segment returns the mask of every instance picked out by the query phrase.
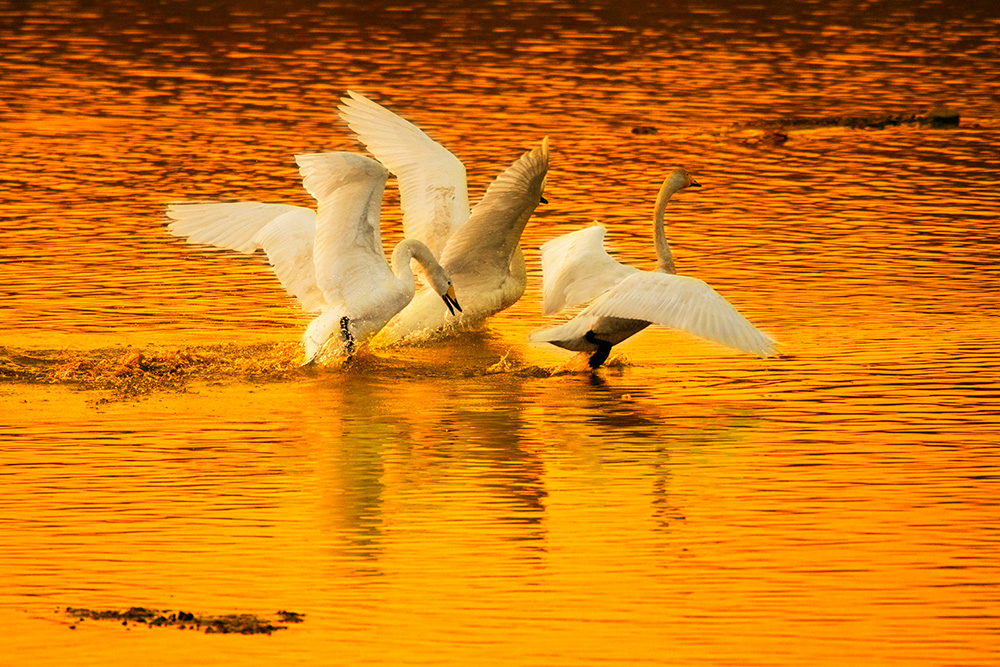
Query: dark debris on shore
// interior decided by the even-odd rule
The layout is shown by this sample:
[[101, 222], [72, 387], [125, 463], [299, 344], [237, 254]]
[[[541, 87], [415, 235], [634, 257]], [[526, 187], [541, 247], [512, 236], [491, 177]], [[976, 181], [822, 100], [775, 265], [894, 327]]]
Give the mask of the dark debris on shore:
[[815, 117], [787, 116], [776, 119], [765, 119], [734, 123], [718, 134], [737, 140], [744, 145], [761, 148], [771, 148], [783, 146], [794, 132], [825, 129], [868, 130], [883, 130], [890, 127], [903, 126], [915, 126], [923, 128], [938, 129], [954, 128], [959, 126], [960, 116], [957, 111], [941, 107], [936, 107], [925, 114], [903, 113], [887, 113], [853, 116], [833, 116]]
[[[923, 128], [940, 129], [954, 128], [960, 125], [960, 113], [954, 109], [938, 106], [923, 114], [911, 113], [880, 113], [859, 115], [803, 116], [788, 115], [770, 119], [759, 119], [734, 123], [713, 133], [717, 136], [734, 139], [748, 145], [763, 147], [779, 147], [789, 140], [789, 133], [800, 131], [837, 128], [859, 130], [879, 130], [899, 126], [915, 126]], [[630, 133], [637, 135], [648, 135], [657, 134], [658, 130], [653, 126], [634, 126]]]
[[794, 116], [786, 116], [778, 119], [766, 120], [756, 120], [733, 124], [732, 129], [787, 130], [816, 129], [822, 128], [839, 127], [853, 129], [883, 129], [887, 127], [906, 125], [918, 125], [936, 128], [957, 127], [960, 122], [960, 112], [938, 106], [925, 114], [902, 113], [892, 114], [874, 114], [855, 116], [806, 117]]
[[[296, 612], [281, 610], [275, 613], [275, 618], [269, 620], [252, 614], [198, 615], [188, 612], [167, 610], [163, 611], [138, 607], [132, 607], [125, 611], [109, 610], [94, 610], [83, 608], [66, 607], [64, 613], [80, 622], [87, 619], [119, 622], [126, 627], [130, 624], [151, 627], [173, 627], [183, 630], [188, 629], [202, 631], [208, 634], [271, 634], [275, 631], [287, 629], [287, 624], [300, 623], [304, 622], [304, 615]], [[70, 629], [75, 629], [76, 625], [71, 625]]]

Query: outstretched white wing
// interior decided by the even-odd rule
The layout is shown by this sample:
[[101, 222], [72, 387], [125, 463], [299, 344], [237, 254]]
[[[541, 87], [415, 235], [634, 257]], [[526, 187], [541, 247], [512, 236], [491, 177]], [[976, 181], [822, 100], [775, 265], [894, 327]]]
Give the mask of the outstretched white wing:
[[606, 229], [599, 224], [558, 237], [541, 246], [541, 261], [543, 276], [543, 314], [551, 315], [561, 310], [588, 302], [614, 286], [630, 275], [640, 272], [636, 268], [616, 262], [606, 251], [603, 245]]
[[593, 351], [597, 345], [586, 340], [585, 336], [598, 322], [600, 318], [596, 316], [585, 316], [581, 314], [560, 325], [535, 331], [528, 335], [531, 342], [546, 342], [566, 349], [578, 351]]
[[360, 94], [349, 90], [339, 107], [339, 114], [370, 152], [398, 178], [405, 237], [422, 241], [438, 258], [448, 239], [469, 217], [469, 205], [465, 167], [454, 155], [414, 125]]
[[275, 273], [288, 293], [296, 297], [306, 312], [317, 312], [322, 310], [326, 303], [322, 290], [318, 287], [313, 259], [314, 241], [316, 226], [316, 213], [307, 209], [299, 209], [276, 218], [260, 230], [253, 238], [254, 243], [265, 251]]
[[318, 201], [315, 241], [313, 257], [317, 283], [329, 304], [338, 304], [355, 312], [367, 312], [378, 305], [385, 296], [385, 286], [393, 284], [395, 277], [389, 267], [382, 246], [380, 227], [381, 202], [388, 173], [383, 166], [369, 158], [349, 152], [296, 155], [305, 188]]
[[462, 280], [466, 290], [479, 285], [494, 287], [509, 274], [509, 267], [525, 225], [541, 199], [548, 167], [548, 141], [546, 137], [541, 145], [524, 154], [489, 186], [481, 201], [474, 207], [469, 219], [450, 239], [441, 256], [441, 264], [452, 276], [453, 280]]
[[638, 272], [626, 278], [610, 290], [606, 292], [580, 313], [580, 317], [612, 317], [646, 321], [683, 330], [741, 351], [765, 357], [776, 355], [776, 343], [746, 320], [734, 307], [706, 283], [692, 277], [654, 272]]
[[168, 230], [172, 235], [187, 238], [188, 242], [206, 244], [250, 254], [260, 246], [253, 240], [256, 234], [268, 224], [277, 218], [292, 212], [315, 217], [312, 210], [296, 206], [255, 202], [211, 203], [184, 202], [168, 204], [167, 215], [172, 221], [168, 226]]
[[275, 273], [288, 293], [298, 299], [304, 310], [311, 312], [321, 310], [325, 303], [322, 292], [318, 289], [313, 264], [313, 239], [315, 234], [316, 216], [314, 211], [302, 207], [254, 202], [232, 203], [175, 203], [168, 206], [167, 215], [172, 221], [168, 226], [168, 231], [175, 236], [186, 237], [188, 242], [207, 244], [249, 253], [259, 248], [264, 250]]

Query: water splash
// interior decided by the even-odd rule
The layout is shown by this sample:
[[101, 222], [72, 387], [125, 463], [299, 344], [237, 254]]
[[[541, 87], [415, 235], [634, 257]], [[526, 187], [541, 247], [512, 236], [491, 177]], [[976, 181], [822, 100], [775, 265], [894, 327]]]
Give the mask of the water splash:
[[181, 390], [191, 381], [212, 382], [224, 381], [269, 382], [291, 379], [303, 375], [298, 365], [301, 355], [298, 344], [279, 343], [275, 344], [241, 345], [232, 344], [204, 347], [189, 347], [178, 349], [156, 348], [107, 348], [92, 350], [26, 350], [14, 348], [0, 348], [0, 381], [37, 384], [71, 384], [84, 389], [105, 390], [121, 398], [147, 394], [155, 390]]

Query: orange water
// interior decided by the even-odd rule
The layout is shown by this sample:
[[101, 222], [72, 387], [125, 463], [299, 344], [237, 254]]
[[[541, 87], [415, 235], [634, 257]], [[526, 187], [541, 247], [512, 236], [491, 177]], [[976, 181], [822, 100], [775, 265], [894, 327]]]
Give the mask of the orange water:
[[[1000, 662], [1000, 394], [999, 13], [988, 7], [964, 9], [928, 1], [882, 5], [764, 2], [744, 10], [717, 3], [662, 9], [631, 3], [361, 4], [216, 4], [38, 3], [0, 8], [0, 357], [40, 369], [32, 381], [0, 381], [0, 664], [425, 664], [988, 665]], [[129, 352], [223, 354], [244, 369], [264, 344], [293, 348], [307, 319], [284, 294], [263, 258], [191, 247], [164, 233], [164, 204], [181, 199], [259, 200], [309, 205], [291, 156], [299, 152], [360, 149], [334, 114], [339, 95], [359, 89], [419, 124], [466, 162], [472, 201], [521, 152], [550, 136], [552, 157], [546, 197], [522, 237], [531, 280], [524, 298], [476, 333], [420, 348], [375, 349], [349, 368], [226, 377], [225, 367], [138, 396], [77, 386], [49, 358], [90, 361]], [[595, 375], [554, 372], [570, 355], [525, 342], [541, 326], [538, 246], [599, 219], [617, 256], [646, 268], [653, 266], [650, 217], [659, 182], [675, 164], [688, 168], [705, 187], [676, 195], [666, 217], [679, 272], [702, 277], [781, 343], [782, 357], [763, 361], [654, 326], [615, 350], [621, 360]], [[297, 610], [308, 620], [272, 636], [231, 637], [85, 621], [70, 631], [65, 606], [112, 609], [140, 606], [211, 614]], [[731, 123], [779, 117], [919, 113], [945, 102], [963, 114], [958, 129], [808, 130], [773, 148]], [[387, 248], [401, 236], [398, 198], [391, 182], [382, 211]]]

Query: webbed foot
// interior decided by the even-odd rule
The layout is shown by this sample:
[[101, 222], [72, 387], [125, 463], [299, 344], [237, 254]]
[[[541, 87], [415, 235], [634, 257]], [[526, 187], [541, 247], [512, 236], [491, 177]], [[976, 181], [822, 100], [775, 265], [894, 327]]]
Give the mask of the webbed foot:
[[589, 360], [589, 364], [592, 369], [595, 369], [602, 365], [607, 359], [614, 344], [598, 338], [594, 332], [591, 330], [586, 333], [584, 337], [587, 342], [597, 345], [597, 350], [591, 356]]
[[354, 338], [350, 330], [350, 321], [347, 316], [343, 316], [340, 320], [341, 336], [344, 342], [345, 350], [348, 357], [353, 356], [355, 349], [355, 343]]

